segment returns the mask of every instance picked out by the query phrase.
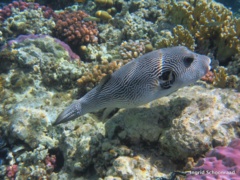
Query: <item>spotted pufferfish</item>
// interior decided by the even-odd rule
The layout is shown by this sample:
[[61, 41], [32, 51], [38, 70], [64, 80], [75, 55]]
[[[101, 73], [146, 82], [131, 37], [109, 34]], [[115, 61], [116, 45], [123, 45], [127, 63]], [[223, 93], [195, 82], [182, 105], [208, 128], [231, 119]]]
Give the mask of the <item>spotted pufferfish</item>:
[[87, 113], [96, 111], [105, 108], [130, 108], [145, 104], [159, 98], [167, 95], [183, 87], [191, 84], [195, 82], [205, 75], [210, 69], [210, 63], [211, 61], [209, 57], [195, 53], [182, 46], [176, 46], [178, 47], [165, 48], [153, 51], [146, 54], [131, 61], [116, 71], [111, 75], [104, 77], [99, 84], [80, 99], [76, 100], [63, 111], [57, 118], [53, 125], [55, 125], [72, 120]]

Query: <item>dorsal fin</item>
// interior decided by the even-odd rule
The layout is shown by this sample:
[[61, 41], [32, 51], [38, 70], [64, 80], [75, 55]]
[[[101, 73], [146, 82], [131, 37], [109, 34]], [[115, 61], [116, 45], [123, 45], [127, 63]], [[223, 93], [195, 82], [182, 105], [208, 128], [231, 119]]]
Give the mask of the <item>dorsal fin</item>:
[[111, 74], [107, 74], [109, 75], [104, 76], [101, 80], [98, 86], [99, 90], [101, 90], [104, 86], [111, 78], [112, 77]]

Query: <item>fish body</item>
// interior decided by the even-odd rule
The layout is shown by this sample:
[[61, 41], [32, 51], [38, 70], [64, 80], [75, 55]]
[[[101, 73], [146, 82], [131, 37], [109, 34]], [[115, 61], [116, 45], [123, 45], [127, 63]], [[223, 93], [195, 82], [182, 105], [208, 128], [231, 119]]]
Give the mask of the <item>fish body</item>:
[[75, 101], [61, 113], [53, 124], [55, 125], [72, 120], [89, 112], [93, 112], [105, 108], [130, 108], [145, 104], [159, 98], [167, 95], [177, 90], [182, 87], [189, 85], [195, 82], [203, 76], [209, 71], [211, 61], [209, 57], [195, 53], [182, 46], [176, 46], [178, 47], [165, 48], [153, 51], [131, 61], [113, 73], [113, 74], [103, 78], [99, 85], [98, 85], [81, 98]]

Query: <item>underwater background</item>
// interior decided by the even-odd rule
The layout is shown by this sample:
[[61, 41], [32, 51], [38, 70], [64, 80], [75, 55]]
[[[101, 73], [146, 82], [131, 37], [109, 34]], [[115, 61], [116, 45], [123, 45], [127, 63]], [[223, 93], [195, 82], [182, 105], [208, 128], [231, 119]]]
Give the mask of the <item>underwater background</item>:
[[[40, 180], [45, 179], [56, 180], [60, 179], [95, 180], [166, 180], [183, 179], [194, 180], [207, 178], [218, 179], [240, 179], [240, 40], [240, 1], [216, 0], [114, 0], [41, 0], [15, 1], [1, 0], [0, 5], [0, 166], [0, 179]], [[209, 56], [212, 60], [211, 69], [203, 78], [193, 85], [180, 89], [176, 92], [145, 105], [130, 109], [120, 109], [111, 113], [107, 120], [101, 122], [100, 118], [103, 112], [89, 113], [73, 121], [56, 126], [52, 125], [59, 113], [75, 99], [79, 98], [96, 86], [104, 76], [112, 73], [130, 61], [144, 54], [160, 48], [179, 46], [180, 44], [195, 52]]]

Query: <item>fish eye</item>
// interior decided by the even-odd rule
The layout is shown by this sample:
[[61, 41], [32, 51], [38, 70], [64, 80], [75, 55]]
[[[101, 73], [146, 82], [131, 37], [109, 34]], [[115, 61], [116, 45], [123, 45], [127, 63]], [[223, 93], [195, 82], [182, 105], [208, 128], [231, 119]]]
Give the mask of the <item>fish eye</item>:
[[184, 57], [183, 61], [186, 68], [187, 67], [188, 68], [192, 63], [194, 61], [194, 57]]

